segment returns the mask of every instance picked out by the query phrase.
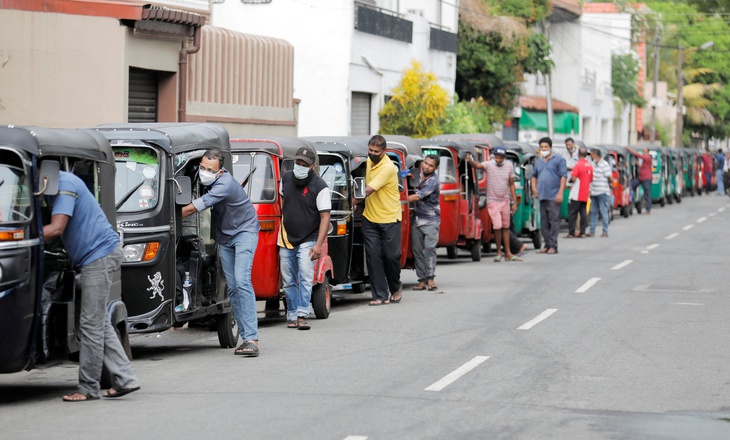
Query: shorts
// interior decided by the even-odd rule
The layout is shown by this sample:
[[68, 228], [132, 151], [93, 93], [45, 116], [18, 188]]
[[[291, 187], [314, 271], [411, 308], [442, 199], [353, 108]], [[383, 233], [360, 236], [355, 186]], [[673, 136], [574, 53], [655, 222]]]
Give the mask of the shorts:
[[493, 229], [508, 229], [510, 225], [510, 218], [511, 214], [510, 205], [510, 200], [500, 201], [488, 202], [487, 205], [488, 212], [492, 222]]

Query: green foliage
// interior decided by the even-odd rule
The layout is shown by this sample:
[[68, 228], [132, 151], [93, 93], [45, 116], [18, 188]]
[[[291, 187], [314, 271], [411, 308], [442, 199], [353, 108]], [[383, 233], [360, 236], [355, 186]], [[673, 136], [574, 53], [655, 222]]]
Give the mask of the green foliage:
[[532, 74], [541, 73], [550, 73], [555, 64], [550, 57], [551, 50], [551, 46], [549, 41], [544, 34], [538, 33], [533, 33], [528, 37], [527, 44], [528, 53], [523, 62], [523, 68], [524, 72]]
[[449, 101], [447, 92], [437, 84], [437, 77], [432, 73], [426, 73], [418, 62], [413, 61], [411, 68], [405, 71], [400, 83], [393, 91], [393, 96], [380, 112], [380, 131], [384, 134], [395, 134], [406, 135], [418, 138], [427, 138], [441, 133], [441, 124], [445, 117]]
[[507, 16], [516, 17], [525, 20], [526, 25], [531, 25], [546, 18], [550, 12], [550, 0], [486, 0], [490, 10], [494, 15], [501, 16]]
[[490, 133], [494, 131], [497, 125], [506, 119], [507, 115], [505, 111], [496, 107], [486, 105], [482, 100], [458, 101], [458, 96], [454, 96], [454, 101], [446, 108], [446, 116], [441, 126], [443, 133]]
[[665, 121], [667, 122], [662, 122], [656, 121], [656, 133], [660, 140], [660, 145], [672, 145], [673, 127], [671, 122]]
[[629, 104], [633, 104], [641, 108], [647, 103], [639, 94], [637, 89], [638, 77], [641, 65], [641, 61], [635, 53], [632, 52], [627, 54], [613, 54], [611, 67], [612, 73], [612, 86], [614, 95], [620, 98], [622, 102]]

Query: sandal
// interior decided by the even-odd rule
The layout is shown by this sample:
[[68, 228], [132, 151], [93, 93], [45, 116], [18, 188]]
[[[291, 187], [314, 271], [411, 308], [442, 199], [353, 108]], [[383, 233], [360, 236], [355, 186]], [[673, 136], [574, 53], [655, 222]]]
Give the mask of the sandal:
[[416, 291], [427, 290], [428, 286], [426, 284], [420, 283], [419, 284], [413, 287], [412, 290]]
[[506, 260], [507, 261], [516, 262], [520, 262], [524, 260], [522, 259], [517, 256], [512, 256], [512, 257]]
[[369, 306], [378, 306], [385, 305], [389, 304], [389, 300], [384, 300], [386, 301], [380, 300], [374, 300], [369, 302]]
[[391, 295], [390, 302], [393, 303], [400, 303], [400, 302], [402, 298], [402, 290], [400, 289], [393, 295]]
[[502, 261], [502, 257], [501, 255], [499, 256], [494, 257], [493, 261], [496, 262], [500, 262]]
[[79, 392], [75, 392], [68, 395], [63, 396], [62, 400], [65, 402], [82, 402], [87, 401], [98, 400], [99, 398], [98, 396], [94, 396], [90, 394], [84, 394]]
[[248, 357], [255, 357], [259, 356], [259, 349], [254, 341], [247, 341], [244, 343], [234, 351], [234, 355], [242, 355]]
[[301, 330], [309, 330], [311, 327], [306, 320], [307, 319], [302, 318], [298, 318], [297, 323], [298, 329]]
[[108, 398], [118, 398], [138, 390], [141, 388], [138, 385], [137, 387], [123, 388], [118, 389], [112, 388], [102, 394], [103, 397]]
[[297, 321], [288, 321], [287, 326], [287, 328], [294, 329], [298, 328], [298, 326]]
[[438, 290], [438, 286], [435, 284], [431, 285], [428, 288], [429, 291], [433, 291]]

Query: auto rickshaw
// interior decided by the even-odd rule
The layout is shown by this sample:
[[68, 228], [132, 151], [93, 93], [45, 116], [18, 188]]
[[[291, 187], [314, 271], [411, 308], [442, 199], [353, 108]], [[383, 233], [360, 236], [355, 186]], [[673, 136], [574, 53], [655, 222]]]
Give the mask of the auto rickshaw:
[[[60, 239], [44, 242], [41, 228], [50, 221], [51, 209], [45, 203], [44, 197], [58, 194], [59, 170], [72, 172], [82, 179], [96, 198], [111, 224], [116, 225], [114, 202], [114, 156], [107, 140], [95, 131], [6, 126], [0, 128], [0, 373], [13, 373], [24, 369], [29, 370], [52, 359], [60, 359], [77, 356], [79, 349], [78, 333], [80, 298], [80, 284], [76, 280], [73, 268]], [[112, 273], [113, 282], [107, 308], [112, 323], [128, 356], [131, 356], [126, 323], [127, 309], [121, 299], [121, 272]]]
[[623, 217], [628, 218], [633, 212], [633, 206], [630, 191], [630, 184], [631, 180], [629, 168], [629, 157], [631, 154], [626, 151], [625, 148], [617, 145], [610, 145], [606, 147], [608, 153], [604, 156], [611, 166], [613, 173], [612, 177], [614, 181], [612, 188], [612, 193], [614, 201], [613, 209], [618, 209]]
[[685, 148], [679, 148], [684, 157], [683, 164], [683, 177], [685, 192], [689, 194], [693, 197], [695, 196], [696, 188], [696, 181], [694, 177], [696, 173], [696, 162], [695, 157], [691, 149]]
[[539, 200], [533, 196], [531, 186], [531, 178], [537, 157], [529, 143], [508, 141], [504, 143], [507, 151], [507, 159], [512, 161], [515, 168], [515, 174], [514, 178], [517, 198], [517, 208], [513, 220], [515, 231], [518, 236], [526, 236], [530, 238], [536, 251], [542, 247]]
[[[641, 164], [639, 159], [632, 154], [627, 154], [627, 167], [629, 174], [629, 181], [632, 182], [636, 179], [638, 181], [639, 172]], [[631, 196], [632, 204], [633, 208], [636, 209], [637, 213], [641, 214], [644, 208], [645, 203], [644, 200], [644, 191], [642, 185], [638, 185]], [[641, 152], [648, 146], [642, 145], [632, 145], [630, 147], [637, 152]]]
[[685, 165], [685, 156], [682, 148], [670, 147], [669, 152], [671, 166], [669, 171], [670, 175], [670, 180], [674, 189], [673, 195], [674, 199], [677, 203], [681, 203], [682, 197], [686, 192], [684, 175]]
[[419, 140], [424, 156], [432, 154], [439, 157], [439, 167], [441, 222], [439, 230], [439, 238], [438, 247], [446, 247], [448, 259], [456, 259], [458, 247], [469, 250], [472, 261], [480, 261], [482, 249], [482, 223], [479, 216], [479, 196], [475, 169], [466, 162], [465, 157], [467, 153], [474, 154], [474, 149], [472, 145], [463, 141], [443, 139]]
[[674, 155], [672, 150], [668, 147], [662, 147], [661, 150], [665, 165], [663, 174], [666, 191], [665, 189], [666, 200], [668, 204], [673, 204], [675, 200], [677, 200], [679, 190], [677, 186]]
[[[277, 240], [282, 218], [282, 198], [278, 191], [283, 173], [293, 168], [295, 153], [301, 146], [316, 151], [310, 142], [298, 138], [288, 137], [268, 137], [266, 138], [241, 138], [231, 139], [231, 152], [232, 158], [231, 171], [233, 175], [244, 187], [248, 196], [256, 210], [260, 226], [258, 243], [254, 258], [252, 272], [252, 281], [257, 300], [265, 300], [267, 313], [279, 309], [280, 302], [284, 297], [281, 288], [281, 275]], [[332, 261], [328, 254], [327, 240], [322, 249], [322, 256], [315, 262], [311, 301], [312, 308], [317, 319], [326, 319], [329, 315], [331, 307], [331, 281], [333, 268]], [[330, 184], [334, 182], [327, 181], [328, 174], [322, 178]], [[318, 161], [314, 170], [320, 170]], [[334, 230], [337, 224], [333, 224], [329, 229]]]
[[[217, 148], [224, 154], [224, 168], [230, 169], [231, 159], [228, 132], [220, 126], [206, 123], [143, 123], [103, 125], [95, 128], [108, 139], [113, 149], [116, 161], [116, 195], [117, 226], [124, 246], [122, 298], [129, 312], [128, 327], [130, 333], [160, 332], [190, 322], [207, 326], [217, 331], [220, 347], [235, 348], [239, 338], [239, 330], [234, 319], [223, 272], [218, 257], [210, 209], [182, 219], [182, 207], [190, 203], [192, 197], [201, 197], [207, 188], [190, 182], [196, 181], [199, 162], [207, 148]], [[183, 293], [182, 276], [188, 272], [193, 285]], [[190, 303], [187, 309], [176, 310], [176, 305], [181, 304], [186, 293]]]
[[652, 203], [656, 202], [663, 208], [667, 202], [666, 168], [666, 159], [662, 150], [663, 147], [650, 147], [649, 153], [652, 158], [652, 180], [651, 191]]

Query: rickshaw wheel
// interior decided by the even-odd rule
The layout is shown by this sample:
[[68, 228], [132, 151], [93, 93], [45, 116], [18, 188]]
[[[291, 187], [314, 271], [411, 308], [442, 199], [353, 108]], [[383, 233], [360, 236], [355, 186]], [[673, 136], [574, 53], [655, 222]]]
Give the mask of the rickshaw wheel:
[[482, 247], [481, 243], [481, 239], [476, 239], [478, 240], [472, 240], [470, 247], [470, 249], [471, 257], [472, 261], [477, 262], [481, 260], [481, 247]]
[[315, 315], [317, 319], [327, 319], [330, 313], [331, 305], [331, 287], [329, 281], [329, 277], [325, 275], [323, 282], [313, 286], [311, 302]]
[[457, 255], [457, 247], [455, 246], [446, 246], [447, 254], [448, 259], [456, 259]]
[[665, 197], [662, 197], [659, 201], [660, 206], [663, 207], [665, 206], [666, 202]]
[[232, 348], [236, 347], [239, 339], [239, 330], [235, 319], [232, 312], [216, 315], [216, 324], [219, 342], [220, 346], [223, 348]]
[[681, 203], [682, 199], [680, 195], [678, 193], [676, 196], [675, 194], [675, 199], [677, 203]]
[[533, 245], [535, 250], [539, 250], [542, 246], [542, 242], [541, 233], [539, 229], [534, 231], [533, 231], [531, 235]]
[[627, 206], [622, 206], [621, 209], [621, 216], [625, 218], [628, 218], [630, 214], [629, 211], [629, 207]]
[[637, 212], [637, 214], [641, 214], [643, 209], [643, 201], [639, 201], [635, 203], [635, 207]]
[[362, 283], [352, 283], [351, 286], [353, 293], [364, 293], [366, 289], [365, 287], [365, 283], [364, 282]]

